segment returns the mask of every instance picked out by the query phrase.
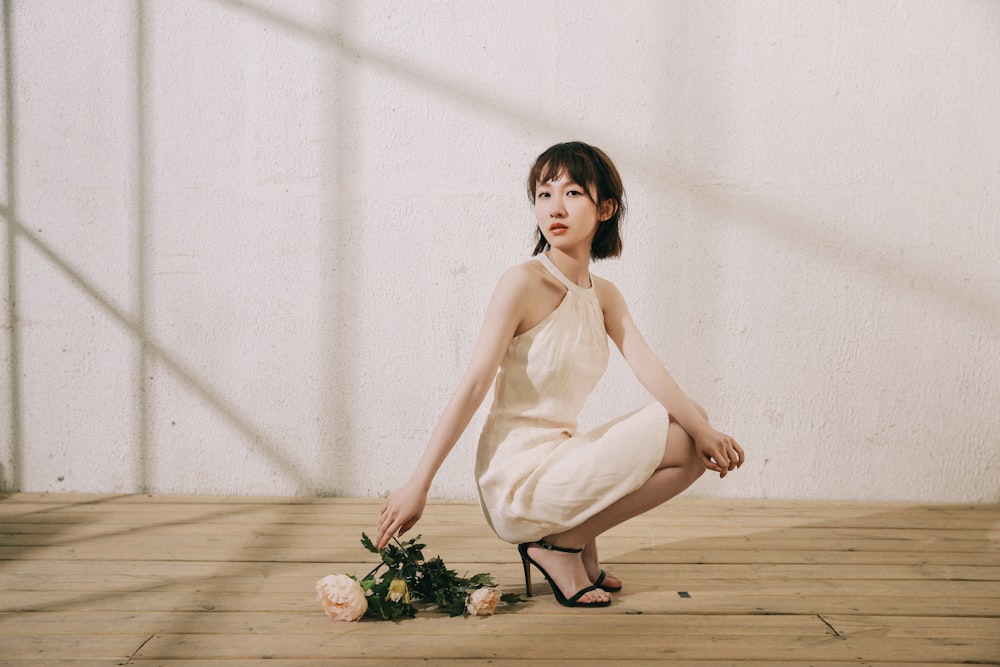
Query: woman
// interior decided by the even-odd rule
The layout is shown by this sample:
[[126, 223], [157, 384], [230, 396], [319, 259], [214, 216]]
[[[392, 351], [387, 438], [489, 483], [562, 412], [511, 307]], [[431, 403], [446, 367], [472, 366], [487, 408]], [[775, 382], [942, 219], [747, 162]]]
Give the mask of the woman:
[[[639, 332], [618, 289], [611, 283], [588, 273], [590, 260], [616, 256], [621, 252], [620, 221], [625, 211], [624, 190], [616, 167], [601, 150], [580, 142], [553, 145], [538, 157], [526, 182], [537, 222], [535, 258], [506, 270], [495, 287], [469, 367], [444, 411], [410, 480], [390, 495], [382, 508], [376, 544], [380, 547], [415, 524], [422, 514], [432, 479], [484, 399], [495, 377], [494, 401], [478, 444], [476, 476], [485, 516], [499, 537], [517, 545], [524, 567], [527, 592], [530, 596], [530, 564], [538, 568], [550, 583], [557, 601], [568, 606], [607, 606], [623, 582], [600, 569], [596, 540], [601, 533], [678, 495], [708, 469], [723, 476], [744, 464], [744, 451], [733, 438], [711, 427], [703, 410], [681, 390]], [[609, 338], [615, 343], [633, 372], [657, 402], [588, 433], [576, 432], [578, 414], [607, 366]]]

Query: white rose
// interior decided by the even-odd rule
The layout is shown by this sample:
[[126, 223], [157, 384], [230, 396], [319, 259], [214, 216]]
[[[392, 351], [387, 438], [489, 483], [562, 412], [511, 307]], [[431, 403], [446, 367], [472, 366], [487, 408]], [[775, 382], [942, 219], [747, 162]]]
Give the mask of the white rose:
[[467, 612], [471, 615], [489, 616], [493, 613], [500, 598], [500, 593], [496, 588], [484, 587], [480, 587], [468, 596], [466, 603]]
[[408, 587], [405, 580], [401, 579], [394, 579], [389, 586], [386, 599], [394, 602], [398, 602], [402, 600], [405, 604], [409, 604], [410, 598]]
[[368, 603], [364, 591], [358, 582], [344, 574], [337, 574], [327, 576], [317, 581], [316, 586], [317, 595], [327, 615], [336, 620], [357, 621], [364, 615], [368, 607]]

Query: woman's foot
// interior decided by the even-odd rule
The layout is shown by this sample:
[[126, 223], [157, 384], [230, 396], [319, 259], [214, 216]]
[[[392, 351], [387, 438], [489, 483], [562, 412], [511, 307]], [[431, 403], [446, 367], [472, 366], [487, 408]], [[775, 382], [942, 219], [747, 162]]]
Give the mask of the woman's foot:
[[[537, 542], [529, 544], [527, 552], [530, 558], [545, 570], [551, 578], [553, 584], [559, 588], [564, 597], [571, 598], [579, 591], [593, 585], [584, 566], [580, 553], [565, 553], [559, 551], [544, 549]], [[607, 602], [611, 600], [610, 594], [600, 588], [588, 592], [579, 598], [578, 603], [588, 604]]]
[[582, 560], [590, 582], [608, 592], [616, 592], [621, 590], [623, 583], [620, 579], [601, 569], [597, 549], [596, 538], [585, 546], [582, 553]]

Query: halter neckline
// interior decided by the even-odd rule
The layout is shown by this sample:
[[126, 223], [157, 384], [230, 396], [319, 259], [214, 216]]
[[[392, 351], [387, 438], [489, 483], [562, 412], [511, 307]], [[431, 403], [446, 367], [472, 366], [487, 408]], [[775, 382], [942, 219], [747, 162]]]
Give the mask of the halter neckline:
[[572, 292], [582, 294], [586, 294], [592, 292], [594, 283], [592, 276], [588, 273], [588, 277], [590, 283], [589, 287], [583, 287], [569, 280], [548, 256], [543, 252], [536, 256], [543, 266]]

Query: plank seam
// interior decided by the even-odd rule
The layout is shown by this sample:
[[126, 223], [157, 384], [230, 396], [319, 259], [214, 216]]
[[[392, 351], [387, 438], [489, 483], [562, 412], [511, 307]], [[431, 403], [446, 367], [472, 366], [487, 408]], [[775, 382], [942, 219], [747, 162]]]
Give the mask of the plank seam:
[[155, 634], [152, 634], [143, 641], [128, 657], [125, 662], [118, 664], [123, 665], [129, 665], [134, 664], [133, 659], [142, 649], [148, 642], [154, 638]]
[[836, 628], [821, 615], [817, 613], [817, 618], [827, 626], [833, 633], [835, 637], [841, 638], [842, 636]]

